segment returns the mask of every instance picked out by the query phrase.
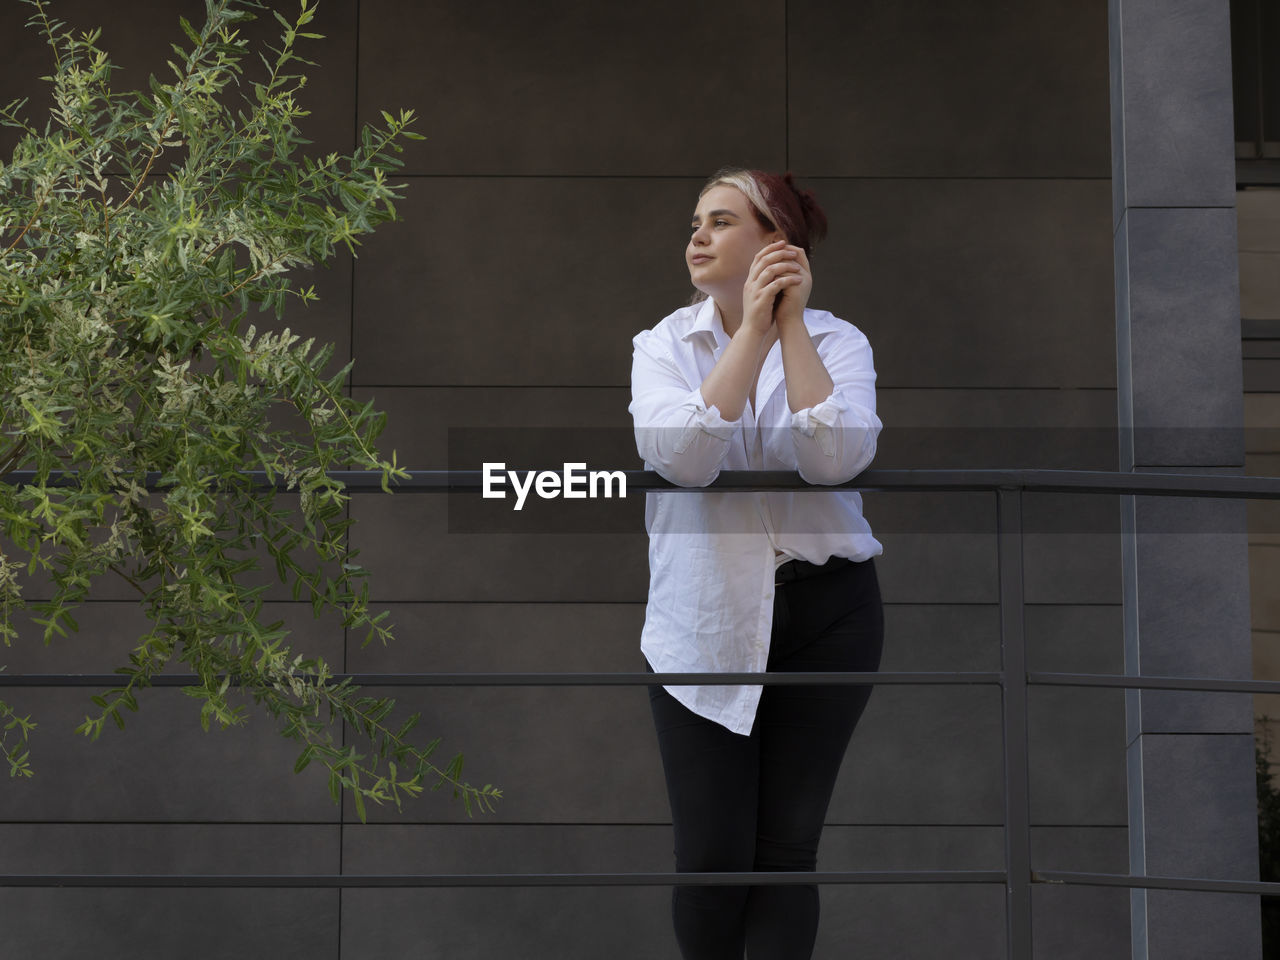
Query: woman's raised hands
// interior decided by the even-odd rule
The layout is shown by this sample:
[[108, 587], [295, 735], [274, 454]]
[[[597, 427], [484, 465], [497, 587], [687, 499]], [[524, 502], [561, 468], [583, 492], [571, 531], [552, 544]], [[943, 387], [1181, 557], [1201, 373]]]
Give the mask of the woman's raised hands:
[[807, 257], [801, 248], [780, 240], [764, 246], [755, 256], [743, 289], [743, 324], [762, 333], [768, 333], [776, 319], [780, 319], [784, 322], [802, 318], [812, 286], [812, 277]]

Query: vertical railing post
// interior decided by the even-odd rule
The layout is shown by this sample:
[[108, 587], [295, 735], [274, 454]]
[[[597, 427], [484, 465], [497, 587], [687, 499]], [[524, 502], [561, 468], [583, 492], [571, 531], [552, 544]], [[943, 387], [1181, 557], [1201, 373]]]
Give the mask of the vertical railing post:
[[1009, 960], [1031, 960], [1032, 946], [1028, 728], [1027, 723], [1027, 677], [1024, 626], [1024, 599], [1021, 488], [997, 488], [997, 532], [1002, 661], [1002, 699], [1007, 943]]

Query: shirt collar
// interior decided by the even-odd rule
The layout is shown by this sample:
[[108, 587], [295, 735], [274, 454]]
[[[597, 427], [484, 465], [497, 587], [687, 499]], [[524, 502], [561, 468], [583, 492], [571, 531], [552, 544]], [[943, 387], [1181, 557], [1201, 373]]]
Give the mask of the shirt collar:
[[805, 323], [811, 338], [815, 340], [849, 326], [847, 322], [837, 318], [827, 311], [806, 308], [805, 315]]
[[[710, 334], [717, 348], [723, 348], [728, 344], [729, 338], [723, 327], [722, 321], [712, 298], [708, 297], [701, 302], [691, 328], [680, 338], [685, 341], [689, 341], [697, 334]], [[805, 308], [805, 324], [811, 337], [816, 340], [849, 325], [846, 322], [837, 318], [827, 311]]]
[[717, 347], [722, 347], [728, 344], [729, 338], [724, 329], [720, 316], [712, 298], [708, 297], [701, 303], [691, 328], [680, 338], [688, 342], [697, 334], [710, 334]]

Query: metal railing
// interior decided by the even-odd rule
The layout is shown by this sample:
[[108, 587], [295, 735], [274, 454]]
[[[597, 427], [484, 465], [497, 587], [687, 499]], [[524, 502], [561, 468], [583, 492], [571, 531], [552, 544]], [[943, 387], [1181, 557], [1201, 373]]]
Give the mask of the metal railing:
[[[1006, 892], [1007, 956], [1013, 960], [1031, 960], [1031, 891], [1035, 884], [1064, 884], [1280, 896], [1280, 883], [1201, 878], [1032, 870], [1030, 851], [1029, 754], [1027, 695], [1031, 685], [1243, 693], [1280, 693], [1280, 682], [1186, 677], [1162, 677], [1027, 671], [1023, 624], [1022, 499], [1025, 492], [1280, 499], [1280, 478], [1213, 475], [1029, 469], [989, 470], [869, 470], [847, 483], [821, 489], [856, 489], [863, 492], [982, 491], [995, 492], [1002, 663], [1000, 671], [792, 673], [494, 673], [338, 674], [364, 686], [563, 686], [719, 684], [758, 684], [993, 685], [1002, 688], [1004, 869], [999, 871], [960, 870], [680, 873], [330, 875], [0, 875], [0, 887], [121, 887], [364, 888], [850, 884], [1002, 884]], [[783, 490], [810, 488], [794, 471], [725, 471], [710, 487], [680, 488], [649, 471], [625, 471], [628, 491]], [[473, 493], [481, 491], [481, 471], [414, 471], [394, 488], [399, 493]], [[0, 686], [102, 686], [118, 681], [115, 674], [0, 674]], [[380, 473], [354, 471], [333, 473], [352, 493], [381, 492]], [[194, 682], [191, 676], [165, 675], [152, 679], [155, 686], [181, 686]], [[264, 475], [256, 475], [260, 485], [269, 486]], [[73, 474], [56, 482], [74, 483]], [[25, 479], [12, 473], [9, 482]]]

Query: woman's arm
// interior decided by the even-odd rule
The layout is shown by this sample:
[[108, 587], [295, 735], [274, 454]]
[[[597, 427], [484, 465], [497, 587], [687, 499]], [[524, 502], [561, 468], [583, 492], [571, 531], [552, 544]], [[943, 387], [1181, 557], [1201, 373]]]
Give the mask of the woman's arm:
[[774, 312], [780, 342], [789, 407], [792, 413], [815, 406], [833, 393], [834, 383], [815, 346], [804, 323], [803, 315], [812, 287], [812, 276], [807, 256], [801, 247], [787, 246], [786, 250], [792, 258], [796, 273], [797, 281], [783, 290]]
[[823, 336], [820, 352], [804, 322], [804, 311], [812, 284], [809, 263], [803, 249], [793, 246], [800, 281], [785, 288], [774, 314], [779, 336], [797, 467], [803, 479], [814, 484], [838, 484], [853, 478], [871, 463], [882, 424], [875, 413], [874, 370], [870, 346], [865, 336], [853, 327]]
[[[792, 402], [791, 431], [798, 472], [808, 483], [828, 485], [846, 482], [867, 468], [874, 456], [882, 424], [876, 413], [875, 374], [870, 344], [861, 332], [850, 325], [847, 329], [825, 334], [818, 347], [810, 346], [833, 384], [830, 394], [811, 405], [797, 410]], [[788, 379], [786, 392], [791, 395], [791, 383]]]
[[718, 361], [702, 383], [700, 388], [705, 404], [716, 407], [720, 414], [735, 423], [740, 420], [750, 391], [772, 339], [768, 331], [743, 323], [734, 334]]
[[717, 477], [738, 422], [725, 420], [715, 406], [706, 402], [698, 384], [691, 383], [681, 372], [673, 356], [654, 331], [645, 331], [633, 338], [632, 399], [628, 409], [632, 416], [639, 455], [661, 476], [680, 486], [705, 486]]
[[798, 322], [780, 321], [778, 325], [788, 404], [792, 413], [815, 406], [833, 394], [835, 384], [820, 356], [802, 319]]

